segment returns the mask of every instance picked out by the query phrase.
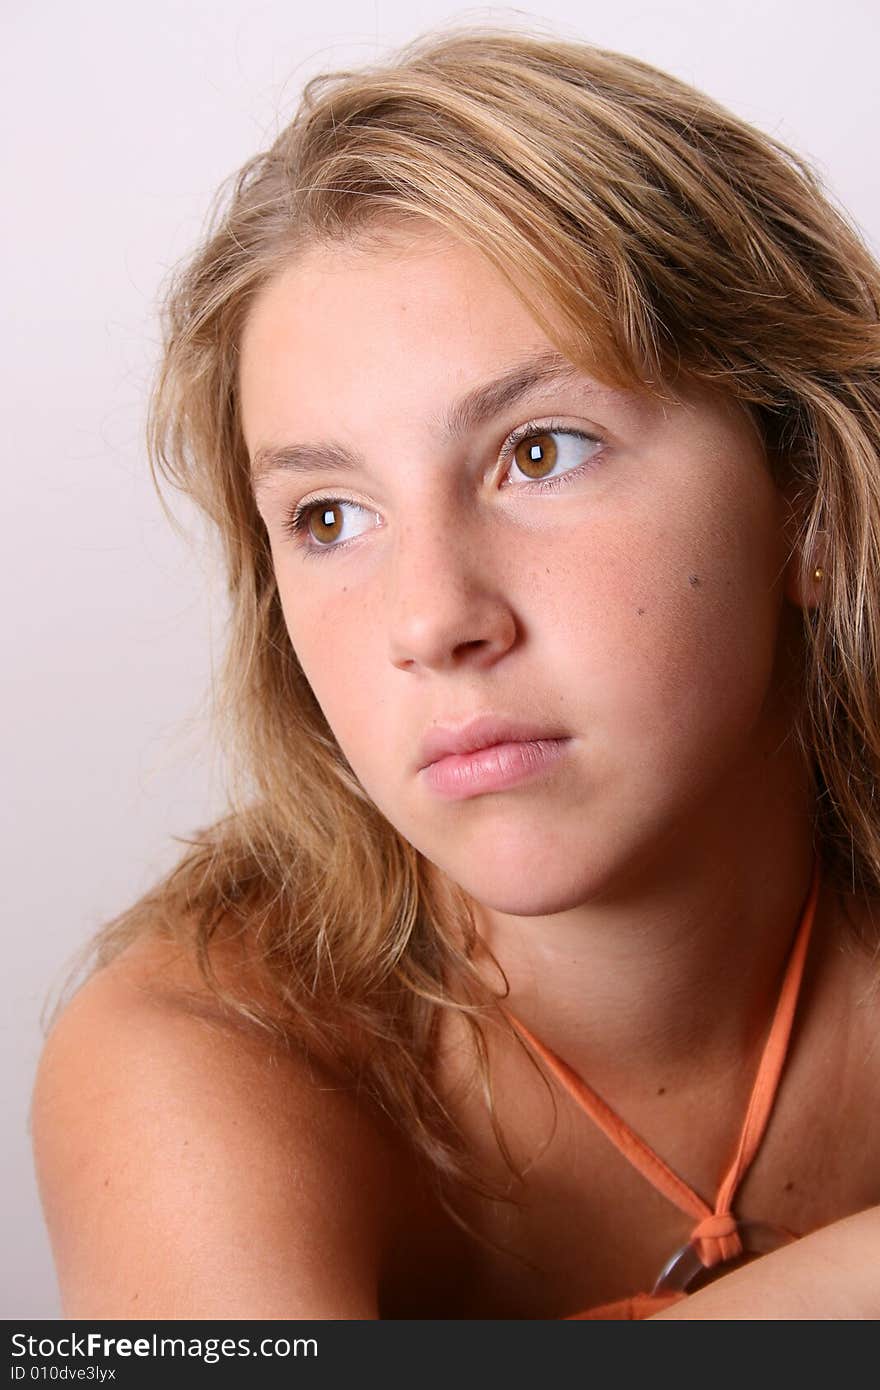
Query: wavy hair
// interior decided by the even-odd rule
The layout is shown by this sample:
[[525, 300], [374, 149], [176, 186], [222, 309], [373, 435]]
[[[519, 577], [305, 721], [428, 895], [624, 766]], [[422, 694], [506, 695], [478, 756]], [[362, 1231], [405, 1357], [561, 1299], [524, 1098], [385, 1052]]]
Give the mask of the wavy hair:
[[[800, 500], [798, 540], [805, 583], [824, 539], [826, 580], [820, 605], [803, 613], [802, 708], [793, 731], [815, 780], [814, 836], [828, 882], [870, 895], [880, 887], [880, 834], [875, 796], [880, 756], [877, 679], [880, 650], [880, 271], [853, 225], [833, 206], [807, 161], [680, 81], [632, 58], [577, 42], [508, 29], [470, 28], [427, 33], [383, 61], [308, 80], [291, 123], [222, 188], [199, 248], [174, 275], [164, 302], [164, 350], [150, 403], [148, 445], [154, 480], [184, 491], [210, 519], [222, 544], [229, 595], [228, 644], [215, 692], [218, 732], [230, 759], [228, 815], [190, 837], [176, 867], [135, 904], [104, 926], [93, 944], [98, 968], [138, 937], [163, 934], [184, 944], [222, 1005], [353, 1074], [411, 1142], [444, 1193], [460, 1181], [497, 1196], [476, 1169], [435, 1088], [428, 1059], [441, 1009], [459, 1010], [473, 1034], [477, 1072], [502, 1152], [516, 1171], [494, 1112], [483, 1024], [492, 1017], [504, 1026], [501, 998], [475, 966], [480, 944], [465, 893], [437, 873], [370, 802], [339, 747], [297, 661], [285, 627], [265, 529], [256, 509], [239, 415], [238, 344], [253, 298], [301, 247], [381, 236], [382, 229], [415, 219], [459, 237], [486, 255], [561, 352], [609, 382], [657, 393], [684, 379], [709, 385], [740, 401], [759, 425], [777, 481], [791, 481]], [[237, 941], [260, 974], [257, 994], [217, 974], [212, 961], [223, 941]]]

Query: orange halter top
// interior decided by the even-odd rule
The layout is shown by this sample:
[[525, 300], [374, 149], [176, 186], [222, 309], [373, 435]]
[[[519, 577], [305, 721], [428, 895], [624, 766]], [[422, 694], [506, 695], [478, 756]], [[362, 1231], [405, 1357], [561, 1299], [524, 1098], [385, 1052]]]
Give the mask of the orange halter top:
[[737, 1258], [746, 1251], [744, 1236], [751, 1240], [749, 1248], [757, 1254], [797, 1237], [791, 1232], [759, 1223], [738, 1223], [731, 1210], [737, 1189], [757, 1152], [769, 1120], [784, 1065], [818, 897], [820, 878], [819, 856], [814, 857], [811, 884], [787, 964], [781, 991], [757, 1072], [743, 1126], [731, 1164], [723, 1177], [712, 1207], [684, 1181], [590, 1088], [586, 1082], [507, 1010], [508, 1019], [557, 1080], [633, 1166], [678, 1208], [697, 1220], [688, 1243], [668, 1260], [650, 1293], [640, 1293], [572, 1315], [568, 1319], [643, 1319], [687, 1297], [686, 1287], [700, 1271]]

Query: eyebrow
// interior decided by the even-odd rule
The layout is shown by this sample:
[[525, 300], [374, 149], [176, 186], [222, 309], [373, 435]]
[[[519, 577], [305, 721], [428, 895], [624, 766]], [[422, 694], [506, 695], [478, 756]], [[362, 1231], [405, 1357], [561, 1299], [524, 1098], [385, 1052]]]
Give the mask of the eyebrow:
[[[429, 426], [438, 432], [444, 445], [456, 442], [477, 426], [492, 418], [538, 387], [575, 381], [587, 384], [583, 371], [555, 350], [546, 350], [537, 356], [513, 365], [498, 376], [471, 389], [429, 421]], [[350, 472], [364, 466], [364, 459], [344, 446], [329, 441], [323, 442], [260, 446], [253, 457], [251, 476], [254, 492], [259, 493], [273, 475], [335, 471]]]

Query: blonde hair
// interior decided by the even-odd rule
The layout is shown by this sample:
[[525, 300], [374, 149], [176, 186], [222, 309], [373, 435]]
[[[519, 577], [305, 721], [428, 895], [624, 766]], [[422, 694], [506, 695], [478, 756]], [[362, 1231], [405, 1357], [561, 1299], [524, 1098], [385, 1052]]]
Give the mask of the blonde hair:
[[[491, 27], [425, 34], [386, 61], [309, 80], [294, 118], [268, 150], [251, 159], [222, 193], [201, 246], [175, 278], [166, 301], [164, 353], [151, 404], [148, 444], [154, 473], [190, 495], [213, 521], [222, 542], [231, 606], [228, 647], [217, 699], [232, 766], [229, 815], [193, 836], [175, 869], [137, 903], [105, 926], [94, 944], [99, 967], [135, 938], [164, 932], [192, 949], [208, 983], [226, 1005], [353, 1073], [428, 1162], [428, 1172], [486, 1189], [434, 1088], [429, 1060], [439, 1010], [456, 1009], [471, 1026], [480, 1077], [502, 1150], [512, 1164], [495, 1118], [482, 1022], [498, 1015], [498, 997], [475, 967], [476, 931], [466, 895], [436, 873], [367, 798], [323, 717], [287, 637], [265, 530], [255, 506], [239, 415], [236, 350], [253, 297], [302, 246], [362, 238], [413, 218], [446, 230], [484, 252], [562, 353], [611, 382], [657, 391], [682, 378], [710, 384], [740, 401], [761, 427], [773, 468], [800, 491], [803, 578], [808, 582], [821, 532], [825, 538], [825, 579], [819, 608], [804, 613], [803, 711], [793, 732], [816, 779], [815, 836], [827, 882], [871, 895], [880, 883], [880, 839], [875, 794], [880, 748], [877, 695], [880, 606], [880, 272], [865, 247], [804, 160], [681, 82], [637, 60], [576, 42]], [[235, 936], [245, 945], [265, 987], [260, 1002], [212, 970], [213, 948]]]

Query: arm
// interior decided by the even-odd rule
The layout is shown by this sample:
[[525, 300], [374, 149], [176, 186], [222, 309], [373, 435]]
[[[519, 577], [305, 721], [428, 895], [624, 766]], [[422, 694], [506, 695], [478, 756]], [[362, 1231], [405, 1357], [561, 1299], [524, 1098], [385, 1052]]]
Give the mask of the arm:
[[782, 1249], [773, 1252], [725, 1276], [652, 1319], [740, 1320], [872, 1320], [880, 1318], [880, 1207], [874, 1207], [823, 1228]]
[[143, 976], [125, 964], [108, 967], [87, 983], [67, 1008], [47, 1041], [38, 1071], [31, 1113], [38, 1179], [67, 1318], [223, 1319], [377, 1318], [380, 1256], [390, 1208], [387, 1143], [348, 1096], [302, 1058], [143, 986]]

